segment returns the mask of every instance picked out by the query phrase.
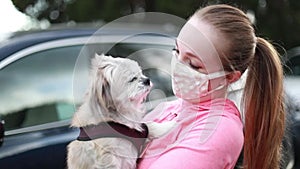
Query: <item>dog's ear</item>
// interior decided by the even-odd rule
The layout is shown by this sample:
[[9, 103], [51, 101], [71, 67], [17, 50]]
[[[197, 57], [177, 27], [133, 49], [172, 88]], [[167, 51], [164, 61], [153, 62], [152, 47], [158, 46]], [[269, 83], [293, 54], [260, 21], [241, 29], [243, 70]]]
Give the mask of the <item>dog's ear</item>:
[[90, 107], [96, 112], [94, 113], [101, 111], [108, 112], [112, 112], [116, 111], [116, 108], [111, 94], [111, 90], [110, 83], [113, 69], [114, 65], [113, 64], [112, 57], [101, 54], [102, 55], [95, 54], [95, 56], [91, 61], [92, 70], [91, 73], [91, 85], [89, 91], [88, 97], [90, 98], [90, 103], [91, 103]]
[[102, 66], [106, 64], [107, 64], [108, 61], [110, 63], [113, 64], [113, 60], [112, 62], [113, 57], [111, 56], [105, 55], [104, 53], [100, 54], [100, 55], [96, 53], [95, 56], [92, 61], [92, 65], [97, 67], [101, 67], [102, 64]]
[[[111, 94], [111, 88], [109, 83], [106, 78], [102, 76], [101, 82], [98, 83], [98, 87], [96, 88], [97, 98], [98, 102], [101, 106], [102, 107], [106, 109], [106, 111], [113, 112], [117, 111]], [[100, 74], [102, 73], [100, 72], [99, 72]]]

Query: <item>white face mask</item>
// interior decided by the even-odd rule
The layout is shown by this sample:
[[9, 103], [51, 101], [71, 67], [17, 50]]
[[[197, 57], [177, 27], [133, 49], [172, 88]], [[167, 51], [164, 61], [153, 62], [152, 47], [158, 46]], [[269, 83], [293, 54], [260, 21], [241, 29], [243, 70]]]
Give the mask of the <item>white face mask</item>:
[[212, 93], [225, 87], [225, 84], [221, 84], [216, 88], [209, 91], [209, 80], [214, 79], [225, 76], [227, 74], [223, 71], [216, 72], [209, 74], [200, 73], [189, 66], [181, 62], [175, 57], [172, 60], [172, 86], [174, 94], [178, 97], [188, 101], [192, 101], [195, 102], [200, 101], [200, 98]]

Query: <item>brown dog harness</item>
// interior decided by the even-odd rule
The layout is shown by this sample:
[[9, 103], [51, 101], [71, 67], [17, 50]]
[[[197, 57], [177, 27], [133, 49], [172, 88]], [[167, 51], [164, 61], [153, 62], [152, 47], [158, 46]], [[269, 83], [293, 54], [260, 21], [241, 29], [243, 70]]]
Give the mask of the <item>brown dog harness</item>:
[[142, 147], [145, 142], [145, 141], [148, 136], [148, 127], [143, 122], [142, 125], [143, 131], [138, 131], [134, 129], [132, 129], [125, 125], [119, 123], [111, 122], [102, 122], [97, 125], [93, 125], [82, 127], [80, 127], [80, 132], [78, 138], [77, 136], [77, 140], [82, 141], [89, 141], [94, 139], [103, 138], [121, 138], [126, 139], [132, 142], [140, 153]]

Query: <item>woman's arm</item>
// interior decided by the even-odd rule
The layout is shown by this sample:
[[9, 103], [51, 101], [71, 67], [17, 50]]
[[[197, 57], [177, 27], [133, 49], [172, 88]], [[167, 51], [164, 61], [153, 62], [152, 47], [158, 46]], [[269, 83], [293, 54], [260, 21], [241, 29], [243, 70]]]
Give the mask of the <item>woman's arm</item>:
[[153, 161], [149, 168], [150, 169], [159, 169], [163, 168], [174, 169], [182, 169], [186, 168], [191, 169], [229, 169], [234, 167], [243, 146], [243, 127], [242, 123], [238, 117], [234, 115], [230, 115], [228, 116], [222, 117], [213, 133], [205, 142], [201, 142], [199, 135], [199, 131], [204, 129], [196, 128], [190, 131], [188, 135], [185, 136], [183, 140], [176, 144]]

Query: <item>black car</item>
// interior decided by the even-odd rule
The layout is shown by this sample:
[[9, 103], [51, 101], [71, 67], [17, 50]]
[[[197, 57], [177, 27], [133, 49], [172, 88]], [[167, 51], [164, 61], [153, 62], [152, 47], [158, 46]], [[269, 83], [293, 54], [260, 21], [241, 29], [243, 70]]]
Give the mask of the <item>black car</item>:
[[114, 56], [131, 58], [139, 62], [143, 69], [144, 73], [149, 76], [154, 84], [154, 86], [148, 98], [147, 108], [150, 109], [162, 100], [166, 100], [173, 96], [171, 88], [170, 71], [169, 65], [171, 57], [171, 51], [174, 46], [174, 38], [165, 34], [163, 35], [156, 32], [150, 32], [145, 29], [139, 30], [113, 29], [97, 31], [97, 29], [91, 29], [84, 28], [80, 29], [63, 29], [34, 32], [16, 35], [0, 45], [0, 88], [1, 92], [0, 99], [0, 113], [1, 119], [5, 121], [5, 135], [3, 144], [0, 150], [0, 168], [31, 168], [52, 168], [66, 168], [66, 147], [70, 141], [75, 140], [78, 134], [78, 130], [69, 127], [71, 118], [76, 108], [79, 104], [84, 93], [88, 76], [89, 64], [89, 58], [93, 57], [96, 53], [106, 53]]
[[[149, 111], [159, 102], [174, 99], [171, 86], [170, 65], [172, 55], [170, 51], [174, 48], [175, 43], [174, 38], [177, 32], [164, 32], [142, 29], [126, 29], [121, 26], [116, 28], [98, 31], [94, 29], [62, 29], [28, 33], [15, 35], [0, 45], [0, 118], [4, 121], [5, 132], [4, 141], [0, 149], [0, 168], [21, 169], [48, 168], [66, 168], [66, 146], [78, 136], [78, 130], [69, 127], [71, 118], [76, 108], [81, 102], [88, 81], [89, 59], [96, 53], [104, 53], [120, 57], [126, 57], [138, 61], [146, 75], [150, 78], [154, 85], [149, 95], [146, 106]], [[300, 169], [299, 148], [299, 135], [300, 131], [299, 124], [299, 110], [291, 109], [294, 128], [292, 128], [295, 153], [295, 159], [292, 150], [288, 151], [293, 155], [287, 157], [284, 168], [292, 167]], [[289, 76], [286, 83], [286, 87], [291, 89], [292, 81], [299, 80], [299, 76]], [[299, 93], [300, 89], [294, 88], [292, 92]]]

